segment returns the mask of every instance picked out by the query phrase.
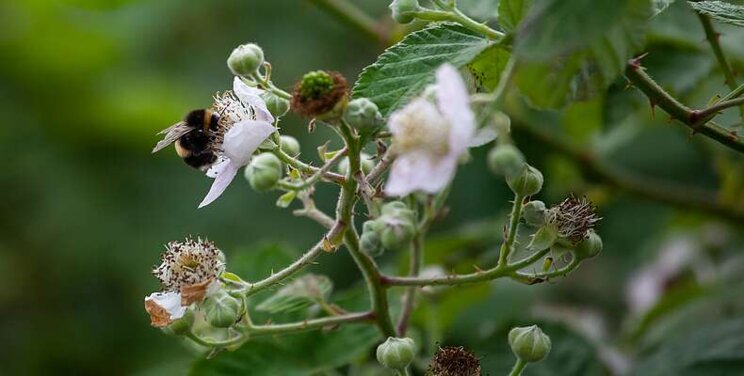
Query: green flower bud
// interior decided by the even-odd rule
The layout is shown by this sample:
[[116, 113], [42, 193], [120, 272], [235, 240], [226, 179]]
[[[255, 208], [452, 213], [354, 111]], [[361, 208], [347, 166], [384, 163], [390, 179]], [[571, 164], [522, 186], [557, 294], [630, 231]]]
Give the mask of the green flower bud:
[[394, 0], [389, 7], [391, 10], [393, 19], [399, 23], [404, 24], [411, 23], [415, 18], [416, 14], [421, 8], [417, 0]]
[[397, 370], [403, 370], [411, 363], [415, 355], [415, 344], [413, 340], [407, 337], [403, 338], [388, 337], [388, 339], [377, 347], [376, 354], [378, 362], [386, 368]]
[[266, 90], [261, 93], [260, 96], [266, 104], [267, 108], [271, 114], [278, 118], [284, 115], [288, 112], [290, 107], [290, 103], [287, 99], [280, 97], [274, 93], [270, 91]]
[[384, 252], [384, 248], [382, 247], [381, 238], [380, 232], [376, 231], [367, 231], [365, 230], [362, 234], [360, 238], [360, 246], [362, 251], [374, 257], [380, 257]]
[[243, 313], [243, 307], [242, 300], [233, 296], [222, 290], [208, 297], [200, 306], [205, 315], [206, 320], [214, 327], [221, 328], [227, 328], [235, 324]]
[[347, 123], [358, 131], [362, 135], [371, 135], [377, 132], [383, 124], [383, 119], [376, 104], [367, 98], [359, 98], [351, 101], [348, 104], [344, 114], [344, 119]]
[[526, 165], [525, 158], [519, 149], [513, 145], [509, 144], [503, 144], [495, 147], [490, 151], [487, 157], [488, 166], [494, 174], [505, 176], [507, 178], [517, 176], [525, 169]]
[[297, 139], [291, 136], [283, 135], [280, 138], [280, 146], [283, 151], [291, 156], [295, 156], [299, 155], [301, 150], [300, 145]]
[[384, 205], [381, 210], [382, 214], [378, 220], [383, 226], [380, 232], [381, 240], [383, 247], [393, 250], [402, 248], [409, 243], [413, 236], [415, 231], [415, 216], [413, 211], [409, 209], [403, 202], [391, 202]]
[[234, 49], [227, 60], [227, 64], [232, 73], [237, 76], [248, 76], [257, 72], [264, 62], [264, 54], [262, 50], [258, 45], [251, 43], [247, 44], [241, 45]]
[[508, 335], [509, 344], [516, 357], [526, 362], [537, 362], [545, 358], [551, 350], [551, 340], [536, 324], [528, 327], [516, 327], [511, 330]]
[[194, 316], [193, 312], [188, 308], [182, 317], [172, 322], [167, 326], [162, 328], [163, 332], [170, 335], [184, 335], [190, 331], [194, 321]]
[[603, 242], [600, 236], [593, 230], [589, 230], [586, 236], [576, 247], [574, 251], [577, 258], [582, 259], [586, 259], [594, 257], [598, 255], [602, 251], [603, 247]]
[[508, 178], [507, 176], [507, 183], [512, 190], [512, 191], [525, 197], [531, 196], [537, 193], [542, 189], [543, 181], [543, 176], [541, 172], [532, 166], [529, 166], [523, 170], [522, 174], [516, 177]]
[[522, 209], [522, 216], [527, 224], [534, 226], [541, 226], [545, 224], [546, 220], [546, 215], [547, 211], [545, 203], [536, 199], [525, 204]]
[[283, 169], [281, 161], [274, 155], [270, 153], [263, 153], [254, 157], [253, 159], [245, 170], [245, 176], [253, 189], [259, 192], [264, 192], [274, 188], [281, 177], [283, 173]]
[[[370, 158], [370, 156], [365, 153], [361, 153], [360, 157], [361, 165], [361, 170], [365, 175], [369, 173], [374, 167], [374, 162]], [[349, 167], [349, 163], [348, 158], [344, 157], [338, 164], [337, 169], [340, 174], [346, 175], [348, 171]]]

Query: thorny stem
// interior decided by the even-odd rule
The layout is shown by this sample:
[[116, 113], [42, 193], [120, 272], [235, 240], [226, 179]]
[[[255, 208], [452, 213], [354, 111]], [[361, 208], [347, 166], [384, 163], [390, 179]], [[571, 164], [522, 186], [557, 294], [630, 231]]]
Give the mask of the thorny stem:
[[727, 219], [741, 224], [744, 220], [744, 209], [734, 207], [718, 202], [715, 193], [687, 188], [681, 188], [671, 183], [657, 180], [653, 178], [638, 176], [602, 161], [595, 155], [573, 144], [566, 140], [562, 140], [537, 128], [513, 119], [512, 125], [528, 133], [532, 138], [546, 146], [575, 161], [588, 176], [598, 178], [607, 185], [634, 195], [647, 198], [685, 210], [694, 210]]
[[387, 32], [379, 23], [350, 1], [342, 0], [308, 0], [335, 18], [372, 39], [384, 44], [390, 43], [390, 37]]
[[[725, 78], [726, 84], [732, 91], [736, 91], [738, 88], [734, 72], [731, 66], [727, 60], [720, 44], [720, 34], [716, 32], [709, 16], [696, 12], [697, 15], [703, 27], [707, 39], [722, 71]], [[744, 107], [739, 106], [740, 116], [744, 122]]]
[[319, 169], [312, 175], [307, 179], [299, 183], [281, 182], [280, 188], [287, 190], [297, 190], [295, 191], [306, 189], [314, 184], [319, 180], [325, 176], [333, 166], [337, 163], [345, 156], [347, 152], [347, 147], [340, 150], [329, 160]]
[[378, 267], [371, 257], [360, 250], [359, 239], [354, 222], [353, 212], [354, 200], [358, 185], [353, 176], [361, 171], [361, 163], [360, 159], [362, 146], [357, 136], [354, 135], [350, 127], [343, 122], [337, 125], [348, 149], [349, 167], [345, 181], [342, 187], [342, 195], [346, 194], [350, 197], [349, 204], [340, 208], [337, 217], [348, 225], [344, 235], [344, 243], [347, 249], [364, 276], [370, 295], [371, 310], [374, 314], [377, 325], [384, 336], [395, 336], [396, 332], [390, 317], [387, 293], [381, 282], [381, 275]]
[[260, 281], [253, 283], [248, 283], [246, 287], [246, 295], [253, 295], [274, 285], [289, 277], [314, 261], [318, 256], [324, 252], [324, 246], [325, 238], [315, 245], [298, 259], [294, 262], [285, 268]]
[[[318, 173], [321, 169], [309, 165], [289, 155], [283, 151], [279, 148], [274, 148], [271, 152], [278, 157], [281, 161], [294, 168], [306, 174], [314, 175], [314, 174]], [[327, 172], [322, 173], [322, 178], [333, 182], [339, 184], [343, 184], [345, 181], [345, 179], [342, 175], [326, 171]]]
[[516, 237], [522, 210], [524, 197], [523, 194], [515, 193], [514, 201], [512, 206], [512, 210], [510, 216], [510, 221], [507, 236], [500, 249], [499, 258], [497, 268], [502, 267], [506, 267], [508, 263], [508, 258], [513, 249], [513, 247]]
[[[705, 135], [734, 150], [744, 153], [744, 138], [740, 137], [736, 134], [709, 121], [715, 114], [709, 114], [703, 110], [692, 110], [677, 100], [668, 93], [649, 76], [643, 69], [638, 59], [631, 59], [625, 72], [628, 80], [644, 93], [649, 99], [653, 105], [657, 105], [668, 113], [675, 119], [690, 127], [695, 133], [699, 133]], [[729, 107], [740, 104], [728, 102]], [[700, 116], [702, 112], [705, 116]]]

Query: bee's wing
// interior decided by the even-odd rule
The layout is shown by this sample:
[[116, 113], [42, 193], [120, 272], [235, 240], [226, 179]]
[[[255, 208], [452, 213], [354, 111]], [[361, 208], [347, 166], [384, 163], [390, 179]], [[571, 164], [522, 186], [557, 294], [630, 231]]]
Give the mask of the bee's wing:
[[157, 143], [152, 152], [153, 153], [157, 152], [168, 146], [184, 135], [189, 132], [194, 128], [188, 126], [186, 122], [179, 122], [159, 132], [158, 135], [165, 135], [163, 139]]

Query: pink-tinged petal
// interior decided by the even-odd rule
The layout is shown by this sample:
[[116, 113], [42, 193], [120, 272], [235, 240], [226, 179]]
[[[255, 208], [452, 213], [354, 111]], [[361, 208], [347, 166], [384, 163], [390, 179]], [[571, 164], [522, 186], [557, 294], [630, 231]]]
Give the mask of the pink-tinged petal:
[[482, 146], [489, 143], [497, 138], [498, 134], [495, 128], [490, 126], [486, 126], [477, 130], [474, 136], [468, 144], [468, 147], [477, 147]]
[[424, 153], [407, 153], [397, 157], [392, 166], [390, 176], [385, 187], [385, 193], [389, 196], [405, 196], [416, 191], [422, 191], [428, 193], [436, 193], [444, 189], [454, 176], [457, 165], [457, 156], [446, 156], [443, 158], [437, 158]]
[[215, 178], [213, 183], [208, 193], [198, 207], [201, 208], [208, 205], [217, 199], [225, 191], [227, 187], [233, 180], [241, 166], [233, 163], [227, 163], [225, 166]]
[[272, 123], [274, 122], [274, 118], [268, 109], [264, 100], [259, 96], [263, 91], [257, 88], [248, 86], [237, 76], [234, 78], [233, 91], [243, 105], [250, 106], [256, 111], [256, 120]]
[[474, 115], [470, 107], [470, 98], [465, 83], [456, 68], [449, 64], [444, 64], [436, 71], [436, 95], [438, 108], [451, 125], [450, 132], [450, 148], [453, 153], [460, 154], [465, 151], [475, 134], [476, 129]]
[[246, 165], [261, 143], [265, 140], [276, 130], [270, 123], [261, 121], [245, 120], [235, 124], [225, 133], [223, 143], [223, 150], [225, 155], [230, 159], [232, 163], [239, 166]]

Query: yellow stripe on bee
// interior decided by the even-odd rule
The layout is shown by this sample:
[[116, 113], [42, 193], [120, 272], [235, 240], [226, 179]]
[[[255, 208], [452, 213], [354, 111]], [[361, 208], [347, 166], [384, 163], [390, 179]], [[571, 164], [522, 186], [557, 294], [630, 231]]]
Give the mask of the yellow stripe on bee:
[[182, 146], [179, 139], [175, 143], [175, 145], [176, 151], [179, 157], [183, 159], [191, 155], [191, 152], [187, 149]]
[[204, 115], [203, 113], [204, 118], [203, 122], [204, 124], [203, 129], [204, 131], [208, 131], [209, 130], [211, 126], [212, 116], [211, 117], [212, 113], [210, 110], [204, 110]]

